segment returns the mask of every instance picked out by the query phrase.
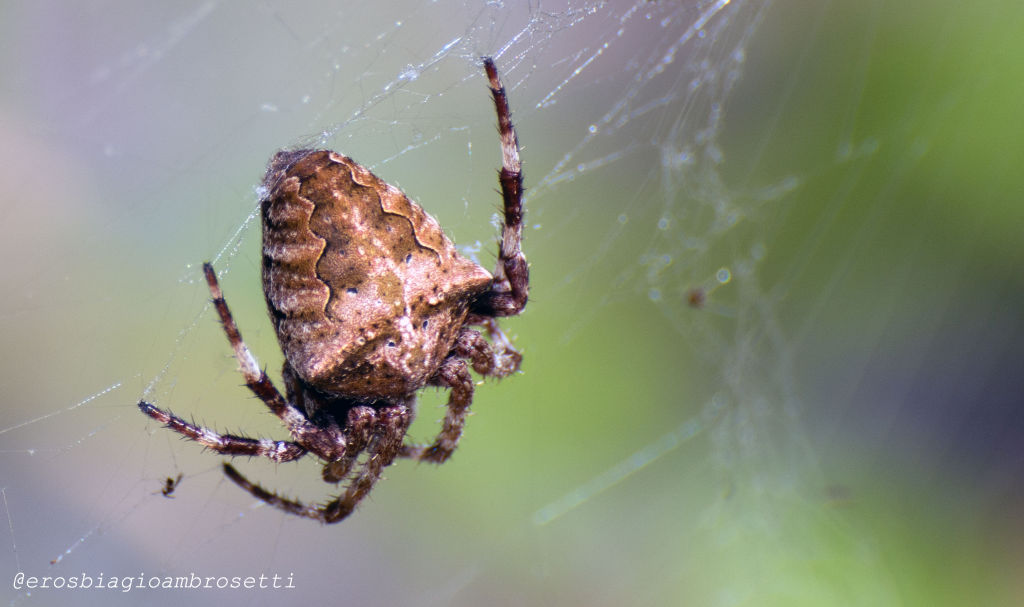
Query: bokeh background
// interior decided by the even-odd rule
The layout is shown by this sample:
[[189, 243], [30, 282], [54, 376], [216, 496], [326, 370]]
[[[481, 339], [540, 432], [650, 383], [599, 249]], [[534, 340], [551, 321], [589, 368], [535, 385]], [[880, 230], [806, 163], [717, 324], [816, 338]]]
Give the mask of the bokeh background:
[[[1024, 6], [1012, 1], [958, 2], [488, 2], [267, 2], [7, 2], [0, 4], [0, 215], [2, 219], [0, 414], [0, 595], [11, 604], [274, 604], [313, 600], [362, 605], [1014, 605], [1024, 595], [1022, 297], [1024, 128], [1021, 119]], [[442, 467], [399, 463], [351, 519], [325, 528], [262, 506], [221, 477], [220, 458], [151, 424], [134, 406], [141, 397], [220, 430], [283, 438], [278, 422], [246, 393], [207, 299], [199, 265], [213, 259], [244, 337], [273, 375], [282, 363], [260, 293], [256, 188], [268, 157], [283, 146], [318, 145], [348, 153], [420, 202], [471, 256], [493, 263], [499, 154], [493, 114], [478, 58], [494, 54], [505, 79], [521, 141], [528, 191], [525, 250], [532, 264], [532, 299], [525, 315], [503, 323], [525, 355], [522, 375], [478, 386], [473, 415], [457, 457]], [[294, 576], [289, 590], [119, 591], [30, 590], [11, 586], [18, 571], [30, 576]], [[311, 502], [329, 495], [313, 460], [285, 465], [239, 460], [245, 475]], [[431, 437], [446, 395], [427, 390], [413, 435]], [[171, 500], [159, 495], [166, 478], [184, 475]]]

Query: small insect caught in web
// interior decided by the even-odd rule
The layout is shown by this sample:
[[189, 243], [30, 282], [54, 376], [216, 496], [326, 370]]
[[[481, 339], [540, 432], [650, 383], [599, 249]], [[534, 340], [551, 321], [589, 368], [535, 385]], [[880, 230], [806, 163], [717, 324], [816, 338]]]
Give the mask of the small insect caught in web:
[[165, 479], [164, 484], [160, 491], [160, 494], [167, 498], [174, 498], [173, 494], [183, 479], [183, 473], [179, 473], [176, 477], [171, 477], [169, 476]]

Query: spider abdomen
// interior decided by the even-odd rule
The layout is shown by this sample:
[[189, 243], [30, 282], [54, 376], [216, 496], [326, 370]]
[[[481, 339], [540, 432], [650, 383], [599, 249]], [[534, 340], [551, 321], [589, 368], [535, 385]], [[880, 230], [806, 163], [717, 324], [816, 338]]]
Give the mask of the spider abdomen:
[[261, 204], [263, 223], [263, 283], [268, 308], [287, 362], [301, 379], [316, 388], [357, 398], [395, 400], [424, 386], [450, 352], [473, 299], [490, 288], [493, 276], [483, 268], [460, 255], [434, 218], [399, 191], [347, 157], [325, 150], [280, 151], [271, 161], [264, 183], [266, 194]]

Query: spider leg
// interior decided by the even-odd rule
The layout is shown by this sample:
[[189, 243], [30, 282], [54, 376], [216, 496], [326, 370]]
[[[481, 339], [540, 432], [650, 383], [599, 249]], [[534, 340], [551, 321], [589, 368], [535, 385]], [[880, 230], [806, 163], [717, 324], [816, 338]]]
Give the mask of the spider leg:
[[442, 364], [429, 384], [450, 388], [450, 394], [447, 406], [447, 412], [438, 435], [431, 445], [403, 445], [399, 456], [436, 463], [442, 463], [452, 455], [461, 437], [474, 391], [474, 386], [465, 361], [455, 356], [450, 356]]
[[518, 148], [518, 138], [511, 120], [511, 113], [506, 94], [493, 60], [487, 56], [483, 60], [496, 111], [502, 151], [502, 166], [499, 177], [503, 199], [504, 223], [493, 284], [490, 292], [477, 306], [489, 316], [512, 316], [517, 314], [525, 307], [528, 296], [529, 268], [521, 248], [523, 211], [522, 206], [523, 181]]
[[320, 428], [308, 420], [303, 412], [284, 398], [259, 366], [243, 340], [225, 301], [212, 265], [205, 262], [203, 269], [214, 304], [226, 334], [238, 360], [247, 385], [286, 426], [295, 441], [275, 441], [267, 439], [258, 439], [219, 433], [190, 423], [145, 401], [139, 401], [138, 406], [143, 413], [185, 436], [219, 453], [230, 455], [264, 456], [279, 462], [295, 460], [310, 451], [331, 462], [344, 456], [346, 445], [343, 437], [331, 429]]
[[408, 408], [402, 405], [382, 409], [377, 416], [367, 448], [368, 457], [360, 472], [347, 487], [346, 491], [330, 502], [319, 506], [303, 504], [299, 501], [281, 497], [248, 480], [229, 464], [224, 464], [224, 472], [231, 480], [257, 498], [289, 513], [315, 519], [325, 523], [339, 522], [353, 512], [356, 506], [370, 491], [379, 479], [384, 468], [391, 464], [397, 455], [411, 418]]
[[346, 447], [345, 452], [338, 460], [326, 462], [322, 472], [323, 480], [330, 483], [339, 483], [347, 477], [360, 453], [365, 450], [369, 443], [374, 426], [377, 422], [377, 413], [373, 408], [366, 406], [358, 406], [349, 410], [345, 427]]
[[284, 498], [263, 488], [259, 485], [251, 482], [238, 472], [231, 464], [224, 462], [223, 467], [225, 475], [237, 485], [259, 499], [269, 504], [292, 514], [313, 518], [319, 518], [316, 514], [317, 510], [316, 506], [309, 506], [295, 500]]
[[[276, 416], [280, 418], [297, 442], [307, 444], [309, 437], [321, 434], [321, 430], [307, 419], [304, 413], [285, 399], [270, 380], [266, 373], [261, 370], [255, 358], [244, 342], [225, 300], [214, 270], [210, 263], [204, 263], [203, 269], [214, 304], [229, 342], [239, 363], [241, 372], [248, 387]], [[331, 459], [330, 454], [323, 453], [311, 443], [312, 450], [326, 459]]]
[[218, 453], [235, 456], [240, 455], [267, 457], [277, 462], [291, 461], [303, 456], [308, 451], [303, 445], [287, 441], [275, 441], [267, 439], [257, 439], [227, 434], [220, 434], [209, 429], [187, 422], [144, 401], [139, 401], [138, 406], [143, 413], [168, 427]]
[[485, 376], [494, 377], [505, 377], [517, 371], [522, 359], [522, 354], [516, 350], [493, 317], [483, 317], [474, 315], [467, 319], [467, 324], [483, 326], [487, 331], [492, 343], [487, 342], [478, 332], [468, 329], [464, 329], [457, 339], [455, 347], [457, 355], [469, 359], [475, 371]]
[[331, 502], [319, 508], [319, 518], [325, 523], [339, 522], [351, 514], [355, 507], [372, 489], [381, 476], [384, 468], [390, 465], [399, 454], [407, 430], [412, 420], [411, 410], [403, 405], [382, 408], [379, 412], [373, 436], [367, 449], [368, 456], [361, 470], [349, 485], [344, 493]]

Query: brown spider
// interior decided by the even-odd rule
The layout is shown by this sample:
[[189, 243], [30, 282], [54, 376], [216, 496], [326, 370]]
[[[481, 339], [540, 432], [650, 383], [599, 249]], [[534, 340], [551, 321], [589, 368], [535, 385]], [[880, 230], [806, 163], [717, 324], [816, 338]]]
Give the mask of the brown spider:
[[[347, 517], [397, 456], [438, 463], [450, 458], [461, 436], [475, 387], [466, 360], [482, 376], [504, 377], [518, 370], [521, 358], [499, 327], [495, 318], [520, 314], [528, 301], [528, 268], [522, 249], [522, 181], [518, 144], [505, 92], [492, 59], [482, 59], [497, 113], [503, 160], [499, 178], [504, 202], [504, 223], [494, 275], [459, 254], [436, 221], [402, 193], [347, 157], [325, 150], [280, 151], [269, 163], [261, 203], [263, 234], [262, 277], [268, 310], [285, 357], [282, 374], [286, 396], [277, 390], [244, 343], [221, 292], [213, 267], [208, 263], [202, 267], [216, 308], [247, 385], [288, 428], [292, 441], [278, 441], [223, 434], [192, 424], [143, 400], [137, 404], [143, 413], [219, 454], [265, 456], [279, 463], [298, 459], [310, 451], [325, 462], [322, 475], [326, 483], [344, 483], [342, 493], [324, 505], [307, 505], [282, 497], [247, 480], [228, 463], [223, 464], [227, 477], [256, 497], [288, 512], [333, 524]], [[426, 445], [403, 444], [413, 416], [417, 391], [425, 386], [450, 388], [446, 415], [436, 440]], [[491, 342], [472, 327], [485, 328]]]

